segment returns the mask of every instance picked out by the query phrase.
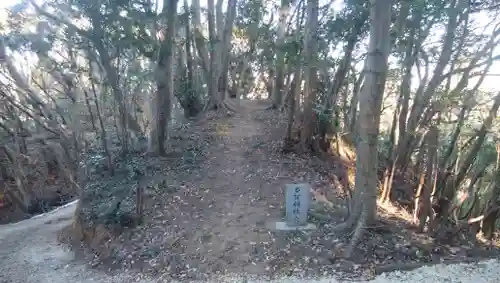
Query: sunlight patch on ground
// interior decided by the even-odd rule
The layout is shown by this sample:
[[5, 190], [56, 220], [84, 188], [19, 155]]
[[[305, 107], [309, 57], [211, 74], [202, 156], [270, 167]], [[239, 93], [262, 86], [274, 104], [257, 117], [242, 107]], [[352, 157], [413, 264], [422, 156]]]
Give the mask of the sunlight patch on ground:
[[413, 223], [413, 218], [412, 214], [408, 211], [395, 205], [391, 203], [383, 203], [377, 200], [377, 204], [380, 216], [384, 218], [393, 219], [395, 218], [406, 222], [409, 224]]
[[231, 125], [229, 123], [221, 121], [216, 124], [216, 135], [219, 136], [229, 136], [231, 132], [230, 127], [231, 129]]

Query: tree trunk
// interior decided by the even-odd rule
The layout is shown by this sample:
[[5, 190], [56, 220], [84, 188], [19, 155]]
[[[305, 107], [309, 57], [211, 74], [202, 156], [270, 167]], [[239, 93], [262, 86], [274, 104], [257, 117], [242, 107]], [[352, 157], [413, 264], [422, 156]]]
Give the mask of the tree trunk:
[[[405, 56], [403, 62], [402, 70], [403, 74], [398, 101], [393, 118], [390, 140], [390, 150], [386, 165], [386, 169], [384, 175], [383, 191], [380, 199], [385, 202], [389, 202], [391, 199], [392, 186], [396, 171], [396, 161], [398, 157], [398, 143], [402, 142], [406, 132], [406, 122], [410, 98], [411, 72], [416, 58], [417, 52], [414, 52], [414, 42], [415, 30], [420, 23], [420, 17], [417, 15], [421, 14], [417, 12], [414, 22], [415, 27], [411, 29], [406, 45]], [[396, 127], [399, 127], [398, 136], [396, 138]]]
[[359, 93], [362, 85], [364, 81], [364, 73], [361, 73], [355, 83], [353, 90], [352, 98], [350, 103], [349, 116], [349, 130], [352, 136], [353, 140], [356, 140], [357, 117], [358, 113], [359, 97]]
[[[425, 172], [421, 173], [423, 177], [419, 185], [416, 195], [415, 201], [414, 220], [420, 232], [423, 232], [427, 219], [432, 217], [432, 212], [430, 200], [432, 189], [434, 183], [433, 178], [435, 167], [435, 163], [437, 155], [438, 137], [437, 127], [432, 127], [426, 135], [426, 139], [425, 146], [427, 162], [426, 161]], [[431, 218], [429, 222], [433, 222]], [[423, 146], [421, 150], [424, 150]]]
[[437, 89], [443, 80], [443, 72], [450, 61], [454, 49], [453, 47], [456, 30], [462, 19], [460, 16], [467, 5], [467, 0], [453, 0], [447, 10], [448, 20], [446, 27], [446, 32], [443, 41], [444, 41], [442, 49], [443, 51], [440, 55], [432, 76], [424, 90], [423, 88], [417, 91], [407, 122], [406, 133], [407, 133], [403, 139], [399, 141], [400, 145], [398, 147], [398, 159], [397, 164], [402, 168], [406, 168], [412, 151], [412, 145], [415, 145], [413, 132], [415, 133], [419, 125], [422, 125], [421, 121], [426, 108], [431, 100]]
[[95, 86], [95, 82], [93, 66], [90, 57], [88, 62], [89, 66], [89, 69], [91, 86], [93, 94], [94, 102], [96, 109], [96, 114], [99, 122], [100, 128], [100, 134], [101, 134], [100, 138], [106, 155], [106, 159], [108, 164], [108, 168], [110, 172], [110, 175], [114, 175], [114, 166], [112, 162], [112, 156], [108, 146], [108, 142], [107, 133], [104, 123], [102, 115], [101, 109], [97, 95], [97, 91]]
[[[496, 229], [496, 223], [499, 216], [500, 216], [499, 203], [498, 199], [500, 195], [500, 168], [499, 164], [500, 156], [500, 146], [497, 144], [497, 161], [495, 177], [492, 190], [493, 190], [492, 194], [485, 209], [484, 216], [481, 225], [481, 232], [485, 238], [491, 240]], [[500, 93], [496, 99], [493, 107], [489, 115], [481, 128], [478, 140], [471, 151], [467, 157], [465, 162], [471, 162], [469, 161], [470, 156], [474, 152], [477, 154], [478, 151], [477, 146], [481, 146], [484, 139], [484, 131], [485, 124], [491, 126], [491, 117], [496, 114], [496, 109], [497, 111], [500, 104]], [[459, 175], [466, 171], [466, 163], [463, 166], [460, 170]]]
[[462, 182], [477, 156], [485, 139], [487, 133], [489, 129], [490, 129], [500, 107], [500, 91], [494, 99], [493, 105], [487, 117], [483, 123], [477, 135], [477, 139], [471, 150], [468, 153], [464, 161], [463, 162], [458, 174], [456, 178], [456, 185], [458, 185]]
[[237, 84], [233, 84], [233, 95], [239, 100], [242, 89], [245, 94], [247, 93], [247, 85], [249, 85], [248, 78], [252, 71], [250, 67], [250, 62], [254, 60], [256, 50], [259, 33], [259, 26], [261, 18], [261, 13], [260, 9], [256, 9], [255, 13], [255, 17], [249, 27], [248, 34], [250, 47], [248, 52], [246, 56], [245, 55], [241, 64], [240, 78]]
[[287, 20], [290, 8], [290, 0], [281, 0], [281, 4], [279, 20], [278, 27], [277, 40], [275, 45], [277, 54], [275, 65], [276, 74], [275, 81], [272, 98], [272, 103], [273, 108], [278, 109], [282, 106], [282, 102], [284, 95], [283, 93], [284, 89], [284, 80], [285, 58], [286, 53], [285, 48], [286, 47], [285, 42]]
[[236, 8], [237, 0], [229, 0], [227, 6], [227, 15], [223, 30], [219, 30], [221, 36], [222, 44], [220, 60], [221, 60], [220, 83], [219, 92], [221, 92], [222, 99], [226, 98], [228, 87], [228, 79], [231, 49], [232, 45], [231, 43], [232, 39], [233, 31], [232, 33], [234, 23], [236, 16]]
[[366, 78], [360, 94], [359, 101], [360, 109], [358, 123], [358, 140], [356, 146], [356, 166], [354, 210], [350, 218], [354, 218], [358, 221], [351, 243], [346, 251], [346, 257], [352, 256], [354, 249], [360, 241], [367, 226], [371, 225], [376, 218], [376, 202], [378, 186], [377, 170], [378, 166], [378, 140], [380, 121], [380, 116], [388, 68], [388, 60], [390, 39], [389, 34], [392, 0], [373, 0], [371, 4], [370, 16], [371, 20], [370, 35], [367, 60], [365, 68]]
[[314, 108], [316, 101], [316, 95], [317, 73], [318, 69], [317, 65], [318, 31], [318, 0], [311, 0], [307, 2], [307, 18], [304, 48], [304, 54], [303, 58], [306, 63], [304, 71], [305, 78], [304, 91], [304, 108], [302, 118], [302, 123], [300, 136], [302, 149], [308, 151], [312, 148], [313, 138], [314, 131], [316, 127], [317, 116], [314, 112]]
[[[194, 39], [197, 51], [199, 56], [201, 60], [201, 65], [204, 71], [205, 76], [207, 85], [210, 85], [211, 78], [210, 75], [210, 64], [209, 53], [206, 45], [205, 40], [203, 33], [203, 27], [201, 23], [200, 8], [200, 0], [192, 0], [192, 11], [194, 31]], [[213, 95], [210, 92], [211, 90], [209, 86], [209, 96]]]
[[[327, 144], [324, 140], [328, 131], [333, 113], [338, 113], [337, 104], [339, 93], [343, 85], [349, 70], [351, 66], [352, 54], [361, 34], [363, 27], [368, 19], [369, 15], [368, 11], [361, 7], [361, 14], [357, 20], [351, 35], [348, 38], [344, 51], [344, 56], [336, 70], [333, 80], [333, 85], [325, 101], [325, 113], [321, 114], [327, 116], [320, 119], [319, 126], [319, 138], [323, 140], [322, 144]], [[334, 123], [338, 124], [338, 114]], [[338, 132], [340, 129], [334, 129], [334, 132]]]
[[497, 145], [497, 162], [495, 178], [493, 184], [493, 191], [490, 199], [485, 209], [484, 218], [481, 224], [481, 232], [485, 238], [491, 240], [493, 236], [496, 229], [496, 223], [499, 216], [500, 216], [499, 203], [498, 199], [500, 195], [500, 145]]
[[[294, 76], [291, 84], [290, 91], [289, 108], [286, 133], [284, 140], [283, 151], [286, 152], [292, 151], [295, 141], [293, 135], [293, 130], [294, 122], [296, 117], [296, 113], [299, 108], [301, 88], [302, 74], [302, 64], [300, 59], [301, 55], [301, 52], [297, 50], [296, 58], [297, 58], [295, 67]], [[297, 28], [299, 28], [301, 24], [300, 9], [300, 2], [297, 8], [298, 12], [297, 19]], [[300, 35], [298, 32], [295, 36], [298, 43], [300, 39]]]
[[202, 109], [202, 103], [199, 96], [194, 87], [194, 78], [193, 74], [194, 70], [193, 63], [193, 56], [191, 50], [192, 44], [191, 35], [191, 31], [190, 12], [187, 0], [184, 0], [184, 7], [186, 15], [186, 40], [185, 45], [186, 53], [187, 75], [187, 85], [188, 91], [187, 91], [185, 100], [186, 108], [184, 109], [186, 117], [194, 117], [200, 113]]
[[157, 77], [156, 106], [154, 110], [155, 114], [149, 141], [149, 152], [164, 156], [169, 149], [165, 150], [165, 139], [168, 139], [168, 124], [170, 120], [172, 104], [173, 86], [173, 53], [174, 43], [175, 25], [177, 10], [177, 0], [164, 0], [163, 12], [166, 13], [167, 21], [167, 25], [165, 33], [167, 35], [161, 44], [157, 66]]

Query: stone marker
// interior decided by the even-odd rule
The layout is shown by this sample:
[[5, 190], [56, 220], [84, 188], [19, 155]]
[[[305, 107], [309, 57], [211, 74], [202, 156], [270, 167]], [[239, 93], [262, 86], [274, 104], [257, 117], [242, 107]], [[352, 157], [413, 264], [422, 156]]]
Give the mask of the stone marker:
[[310, 203], [310, 185], [305, 183], [303, 184], [287, 184], [285, 188], [285, 198], [286, 222], [277, 222], [271, 223], [267, 226], [273, 230], [280, 230], [284, 231], [293, 230], [312, 230], [316, 229], [315, 224], [307, 223], [308, 211]]
[[286, 213], [286, 221], [289, 226], [303, 226], [307, 224], [307, 219], [310, 200], [310, 184], [287, 184], [285, 189], [286, 205], [285, 203]]

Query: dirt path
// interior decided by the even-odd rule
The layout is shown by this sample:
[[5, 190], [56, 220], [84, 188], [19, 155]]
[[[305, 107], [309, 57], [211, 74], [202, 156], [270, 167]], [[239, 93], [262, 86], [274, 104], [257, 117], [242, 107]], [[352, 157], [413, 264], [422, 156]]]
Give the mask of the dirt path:
[[[65, 283], [69, 282], [84, 283], [88, 282], [101, 283], [126, 283], [130, 282], [151, 283], [160, 283], [165, 281], [158, 279], [138, 279], [142, 276], [136, 275], [122, 271], [115, 275], [104, 274], [88, 268], [73, 260], [73, 255], [55, 242], [56, 233], [63, 227], [69, 224], [76, 205], [72, 204], [46, 214], [14, 224], [0, 226], [0, 283]], [[448, 265], [439, 265], [421, 268], [410, 272], [396, 272], [382, 275], [368, 282], [379, 283], [434, 282], [491, 283], [497, 282], [500, 277], [500, 262], [496, 260], [490, 260], [481, 263]], [[234, 276], [224, 276], [211, 282], [246, 282], [253, 283], [262, 282], [285, 283], [341, 283], [334, 278], [319, 278], [314, 280], [289, 277], [270, 281], [255, 279], [246, 280], [244, 276], [232, 275]], [[357, 281], [348, 281], [354, 283]]]
[[[37, 217], [14, 224], [0, 226], [0, 283], [16, 283], [117, 282], [177, 282], [164, 277], [172, 272], [185, 272], [185, 279], [195, 278], [201, 273], [212, 275], [213, 279], [205, 282], [273, 282], [292, 283], [323, 282], [339, 283], [334, 277], [345, 277], [346, 274], [336, 274], [313, 281], [289, 276], [271, 281], [246, 278], [247, 274], [267, 278], [277, 270], [294, 269], [301, 264], [295, 259], [312, 258], [316, 256], [310, 253], [314, 246], [307, 242], [296, 242], [291, 246], [288, 242], [274, 236], [265, 227], [266, 221], [280, 218], [283, 199], [281, 188], [284, 182], [303, 180], [304, 176], [298, 176], [270, 160], [269, 151], [260, 151], [259, 145], [269, 141], [266, 125], [255, 119], [255, 111], [264, 107], [246, 100], [237, 116], [215, 120], [215, 141], [210, 144], [210, 150], [197, 175], [190, 175], [177, 195], [164, 200], [165, 210], [157, 219], [150, 219], [148, 224], [156, 227], [144, 240], [148, 248], [159, 246], [157, 257], [171, 263], [177, 260], [178, 270], [164, 271], [154, 279], [124, 270], [111, 274], [92, 269], [74, 258], [73, 253], [57, 243], [57, 233], [71, 223], [75, 207], [74, 203]], [[397, 272], [376, 277], [372, 282], [376, 283], [405, 282], [459, 282], [490, 283], [497, 282], [500, 277], [500, 261], [492, 260], [478, 264], [442, 265], [421, 268], [411, 272]], [[180, 234], [176, 231], [172, 232], [172, 227], [182, 228]], [[134, 238], [133, 243], [140, 242]], [[133, 255], [132, 260], [139, 258]]]
[[60, 246], [57, 242], [57, 233], [63, 228], [71, 224], [76, 203], [74, 202], [45, 214], [13, 224], [0, 226], [0, 283], [50, 283], [85, 282], [141, 282], [135, 280], [136, 276], [122, 272], [118, 275], [109, 275], [90, 270], [80, 263], [74, 260], [74, 254]]
[[207, 209], [208, 216], [205, 220], [205, 226], [201, 229], [210, 232], [208, 244], [203, 241], [195, 248], [199, 251], [213, 256], [206, 257], [205, 260], [213, 263], [213, 270], [256, 273], [267, 268], [261, 263], [251, 262], [252, 253], [256, 253], [255, 246], [264, 243], [269, 243], [271, 240], [264, 228], [263, 217], [270, 215], [268, 203], [259, 198], [263, 179], [251, 173], [253, 164], [249, 163], [246, 154], [250, 148], [252, 139], [258, 139], [259, 135], [263, 135], [261, 124], [251, 118], [252, 111], [263, 108], [250, 102], [246, 101], [235, 116], [217, 121], [216, 132], [216, 147], [208, 157], [204, 167], [215, 173], [206, 185], [211, 189], [209, 195], [212, 199], [213, 207]]

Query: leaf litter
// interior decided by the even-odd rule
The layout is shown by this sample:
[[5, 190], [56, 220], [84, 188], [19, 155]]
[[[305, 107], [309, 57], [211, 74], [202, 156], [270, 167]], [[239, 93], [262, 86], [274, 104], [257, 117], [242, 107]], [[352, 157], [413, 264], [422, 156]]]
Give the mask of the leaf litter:
[[[344, 163], [307, 155], [281, 153], [283, 131], [286, 119], [284, 114], [264, 110], [259, 102], [245, 101], [241, 112], [229, 117], [208, 117], [185, 128], [172, 138], [174, 152], [167, 158], [145, 157], [145, 196], [144, 221], [140, 226], [127, 230], [102, 245], [101, 250], [93, 252], [92, 265], [105, 270], [120, 269], [135, 270], [167, 280], [204, 280], [226, 274], [244, 274], [272, 279], [284, 276], [304, 277], [327, 276], [343, 274], [351, 278], [371, 278], [377, 271], [375, 267], [393, 264], [399, 268], [405, 263], [442, 261], [451, 257], [456, 258], [460, 251], [441, 248], [437, 253], [438, 245], [417, 239], [401, 221], [384, 221], [375, 229], [370, 229], [365, 241], [358, 247], [358, 258], [347, 260], [340, 256], [351, 235], [334, 233], [332, 228], [345, 217], [345, 196], [340, 187], [339, 176], [345, 175], [346, 169]], [[310, 220], [320, 227], [313, 232], [270, 232], [265, 223], [282, 219], [284, 215], [284, 187], [286, 183], [308, 182], [314, 188], [315, 198], [311, 208]], [[458, 250], [478, 250], [467, 247]], [[472, 255], [461, 253], [462, 258]]]

